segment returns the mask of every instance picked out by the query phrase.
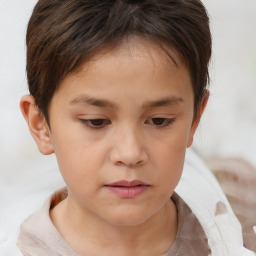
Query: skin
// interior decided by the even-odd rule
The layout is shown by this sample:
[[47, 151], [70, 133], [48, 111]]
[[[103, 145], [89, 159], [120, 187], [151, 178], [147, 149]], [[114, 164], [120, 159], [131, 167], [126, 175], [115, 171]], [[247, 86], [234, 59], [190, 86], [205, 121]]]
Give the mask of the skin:
[[[74, 251], [82, 255], [100, 255], [104, 249], [104, 255], [161, 255], [171, 247], [177, 232], [177, 209], [170, 198], [181, 177], [186, 149], [191, 146], [194, 133], [207, 101], [207, 96], [203, 101], [198, 117], [193, 117], [194, 96], [189, 72], [174, 51], [170, 51], [177, 65], [152, 43], [138, 39], [124, 43], [112, 51], [98, 53], [89, 63], [85, 63], [80, 70], [66, 77], [53, 97], [49, 107], [50, 129], [43, 117], [37, 110], [32, 96], [26, 95], [21, 99], [21, 109], [41, 153], [46, 154], [55, 153], [61, 173], [68, 187], [68, 197], [56, 206], [50, 213], [53, 223]], [[120, 180], [139, 180], [149, 185], [144, 192], [133, 198], [122, 198], [108, 189], [106, 185]]]

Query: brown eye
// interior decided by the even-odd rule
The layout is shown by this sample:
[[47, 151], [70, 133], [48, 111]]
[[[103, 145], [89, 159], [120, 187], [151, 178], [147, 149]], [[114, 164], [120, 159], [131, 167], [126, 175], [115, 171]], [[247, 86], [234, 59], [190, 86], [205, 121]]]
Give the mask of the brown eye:
[[81, 122], [90, 128], [94, 129], [98, 129], [103, 128], [111, 123], [110, 122], [110, 121], [106, 119], [80, 119]]
[[172, 124], [175, 120], [174, 118], [170, 119], [171, 118], [152, 118], [150, 119], [149, 119], [145, 122], [148, 124], [158, 127], [166, 127]]
[[165, 118], [152, 118], [152, 123], [155, 125], [159, 126], [163, 125], [166, 120]]
[[105, 124], [105, 120], [103, 119], [94, 119], [92, 120], [88, 120], [92, 126], [101, 126]]

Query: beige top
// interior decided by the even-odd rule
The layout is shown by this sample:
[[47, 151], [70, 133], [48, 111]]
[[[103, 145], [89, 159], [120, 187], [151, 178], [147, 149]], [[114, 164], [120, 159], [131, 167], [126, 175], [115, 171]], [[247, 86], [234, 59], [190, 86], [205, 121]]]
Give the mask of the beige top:
[[[58, 191], [51, 197], [47, 200], [42, 208], [29, 217], [22, 223], [18, 240], [17, 246], [24, 256], [81, 256], [72, 250], [66, 241], [61, 236], [51, 221], [49, 213], [50, 209], [62, 201], [67, 195], [67, 189], [63, 189]], [[183, 256], [187, 255], [194, 256], [205, 256], [210, 255], [210, 249], [208, 245], [208, 240], [201, 226], [196, 217], [184, 201], [174, 192], [172, 198], [178, 210], [178, 230], [176, 238], [172, 246], [163, 256]]]

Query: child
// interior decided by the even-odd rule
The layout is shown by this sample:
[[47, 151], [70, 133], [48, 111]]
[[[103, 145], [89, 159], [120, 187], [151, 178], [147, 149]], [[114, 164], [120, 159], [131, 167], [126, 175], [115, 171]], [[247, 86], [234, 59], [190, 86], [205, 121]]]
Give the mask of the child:
[[[210, 205], [203, 206], [204, 214], [199, 215], [202, 208], [201, 195], [211, 198], [206, 190], [198, 191], [190, 177], [186, 189], [191, 185], [191, 190], [184, 193], [179, 189], [180, 193], [173, 192], [180, 180], [182, 174], [186, 149], [191, 146], [198, 123], [207, 103], [209, 94], [206, 88], [208, 80], [208, 65], [211, 54], [211, 39], [208, 16], [202, 3], [197, 0], [150, 0], [144, 1], [110, 0], [103, 1], [89, 0], [39, 0], [30, 19], [27, 32], [27, 72], [30, 94], [22, 97], [20, 107], [41, 153], [46, 155], [55, 153], [66, 187], [56, 192], [45, 204], [42, 209], [31, 216], [22, 224], [18, 244], [22, 253], [27, 256], [84, 255], [184, 255], [251, 255], [242, 245], [239, 226], [226, 224], [224, 220], [208, 214]], [[225, 215], [224, 211], [231, 212], [227, 203], [219, 203], [217, 215]], [[228, 228], [237, 235], [226, 240]], [[201, 175], [192, 174], [198, 182]]]

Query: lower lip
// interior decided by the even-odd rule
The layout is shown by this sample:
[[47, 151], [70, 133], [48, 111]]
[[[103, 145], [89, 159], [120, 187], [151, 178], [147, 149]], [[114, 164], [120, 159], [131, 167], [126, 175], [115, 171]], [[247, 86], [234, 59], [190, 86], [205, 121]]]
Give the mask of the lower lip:
[[144, 192], [149, 186], [145, 185], [140, 185], [138, 186], [133, 186], [129, 187], [121, 186], [106, 186], [110, 191], [122, 198], [129, 199], [135, 198], [136, 197]]

